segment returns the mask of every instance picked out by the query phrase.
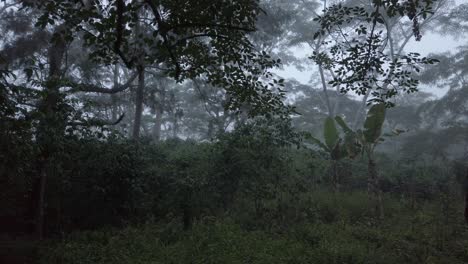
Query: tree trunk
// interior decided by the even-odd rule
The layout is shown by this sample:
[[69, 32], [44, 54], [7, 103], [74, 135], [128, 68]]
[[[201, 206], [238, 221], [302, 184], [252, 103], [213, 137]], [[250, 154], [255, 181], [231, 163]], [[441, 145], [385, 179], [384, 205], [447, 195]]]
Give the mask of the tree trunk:
[[[115, 94], [111, 94], [111, 115], [111, 120], [117, 120], [118, 114], [117, 99], [117, 95]], [[113, 80], [114, 86], [112, 87], [118, 87], [119, 83], [118, 81], [119, 73], [119, 67], [117, 63], [114, 68], [114, 70], [113, 75], [114, 73]]]
[[192, 200], [191, 189], [187, 188], [184, 195], [182, 204], [181, 205], [183, 221], [183, 227], [184, 231], [187, 231], [191, 229], [193, 224], [193, 214], [191, 206], [191, 198]]
[[370, 94], [371, 90], [368, 90], [364, 97], [363, 97], [360, 105], [357, 111], [356, 112], [352, 126], [353, 130], [356, 130], [361, 123], [363, 119], [364, 119], [366, 114], [365, 111], [367, 103], [367, 100]]
[[468, 225], [468, 191], [465, 191], [465, 208], [464, 213], [465, 221]]
[[177, 115], [175, 112], [173, 119], [172, 136], [173, 139], [177, 138], [178, 130], [178, 120]]
[[376, 164], [374, 160], [370, 157], [368, 159], [368, 191], [369, 199], [371, 203], [371, 206], [374, 206], [375, 212], [379, 216], [380, 220], [384, 218], [384, 213], [382, 197], [382, 193], [380, 189], [379, 175], [378, 174], [376, 168]]
[[162, 107], [158, 106], [156, 106], [156, 115], [155, 122], [153, 128], [153, 137], [156, 141], [160, 141], [161, 137], [161, 133], [162, 119], [163, 112]]
[[334, 110], [331, 105], [328, 93], [326, 82], [322, 65], [319, 65], [319, 71], [322, 84], [322, 89], [324, 94], [326, 106], [328, 110], [328, 116], [330, 117], [334, 117]]
[[464, 215], [465, 221], [468, 225], [468, 167], [466, 171], [465, 182], [464, 190], [465, 192], [465, 206]]
[[206, 138], [208, 139], [212, 139], [213, 138], [214, 130], [214, 124], [212, 123], [216, 122], [212, 119], [209, 119], [208, 121], [208, 125]]
[[138, 70], [138, 85], [136, 93], [135, 106], [135, 115], [134, 119], [133, 128], [132, 138], [136, 140], [139, 139], [140, 135], [141, 119], [142, 119], [143, 105], [144, 90], [145, 82], [144, 66], [139, 65]]
[[338, 161], [337, 160], [333, 160], [332, 163], [332, 184], [334, 193], [338, 193], [340, 188], [339, 183], [338, 163]]
[[[35, 217], [36, 218], [34, 231], [36, 235], [37, 239], [42, 240], [44, 236], [44, 218], [45, 212], [44, 214], [45, 208], [45, 196], [47, 177], [47, 170], [46, 165], [47, 164], [42, 164], [43, 168], [41, 168], [39, 178], [39, 186], [37, 186], [38, 190], [37, 195], [37, 201]], [[42, 163], [45, 163], [46, 161], [42, 161]], [[44, 158], [44, 160], [47, 160], [47, 158]]]
[[[340, 111], [341, 104], [341, 100], [344, 95], [345, 94], [341, 94], [341, 90], [340, 86], [337, 86], [336, 89], [336, 98], [335, 103], [333, 107], [333, 114], [335, 115], [339, 115]], [[332, 70], [329, 70], [330, 74], [334, 80], [335, 76]]]
[[[64, 119], [61, 115], [59, 107], [60, 99], [60, 94], [58, 82], [61, 75], [61, 67], [66, 47], [66, 43], [64, 37], [58, 37], [48, 49], [49, 75], [45, 87], [45, 96], [39, 104], [39, 111], [44, 115], [40, 121], [37, 130], [37, 143], [40, 147], [40, 151], [38, 159], [39, 164], [38, 169], [38, 177], [32, 187], [38, 188], [33, 191], [31, 198], [35, 204], [34, 213], [34, 231], [37, 239], [42, 240], [44, 236], [44, 222], [46, 198], [45, 194], [47, 185], [48, 172], [50, 168], [49, 160], [56, 150], [57, 144], [60, 144], [60, 138], [63, 134], [66, 124]], [[55, 31], [55, 34], [62, 35], [63, 26], [58, 26]]]

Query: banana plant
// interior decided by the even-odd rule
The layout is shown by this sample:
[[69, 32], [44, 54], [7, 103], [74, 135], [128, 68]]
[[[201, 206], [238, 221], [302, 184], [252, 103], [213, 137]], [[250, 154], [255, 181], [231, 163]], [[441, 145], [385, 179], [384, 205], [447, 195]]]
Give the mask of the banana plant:
[[362, 129], [353, 132], [341, 117], [336, 117], [336, 121], [344, 131], [347, 137], [348, 137], [356, 142], [352, 145], [355, 149], [354, 153], [362, 152], [367, 157], [368, 169], [368, 192], [370, 200], [374, 202], [375, 206], [380, 218], [384, 218], [384, 211], [382, 201], [382, 194], [380, 186], [380, 178], [376, 167], [375, 156], [375, 149], [377, 145], [385, 140], [385, 137], [389, 137], [396, 136], [404, 132], [403, 130], [395, 130], [390, 133], [382, 134], [383, 126], [385, 120], [386, 110], [386, 106], [383, 102], [372, 106], [369, 110]]
[[356, 140], [354, 136], [351, 132], [351, 130], [345, 130], [345, 134], [343, 138], [341, 136], [336, 126], [336, 122], [345, 122], [340, 118], [333, 119], [332, 117], [327, 117], [324, 122], [324, 127], [323, 134], [324, 142], [314, 137], [309, 135], [307, 138], [314, 144], [322, 149], [329, 154], [331, 162], [331, 180], [334, 192], [339, 192], [339, 185], [338, 164], [340, 160], [346, 157], [356, 157], [359, 151], [355, 144]]
[[[323, 134], [324, 142], [311, 136], [307, 137], [313, 143], [321, 148], [329, 154], [332, 162], [331, 166], [333, 187], [335, 191], [339, 190], [338, 174], [337, 169], [337, 165], [340, 160], [346, 157], [353, 159], [360, 154], [367, 157], [368, 169], [368, 193], [370, 201], [375, 205], [375, 210], [379, 215], [380, 219], [384, 217], [384, 212], [382, 200], [382, 194], [380, 186], [380, 178], [377, 169], [375, 159], [375, 149], [379, 143], [382, 143], [386, 137], [390, 137], [397, 136], [405, 131], [396, 129], [390, 133], [382, 134], [386, 111], [386, 106], [383, 102], [372, 106], [369, 110], [362, 129], [352, 130], [340, 116], [334, 118], [328, 117], [325, 121]], [[343, 137], [338, 131], [336, 124], [340, 126], [344, 133]]]
[[381, 103], [382, 104], [377, 104], [371, 107], [364, 123], [364, 129], [360, 140], [368, 160], [368, 192], [370, 197], [375, 201], [376, 209], [381, 219], [384, 218], [384, 210], [382, 200], [382, 192], [380, 186], [380, 178], [376, 166], [374, 155], [376, 146], [383, 141], [382, 134], [382, 128], [385, 120], [386, 108], [385, 104]]

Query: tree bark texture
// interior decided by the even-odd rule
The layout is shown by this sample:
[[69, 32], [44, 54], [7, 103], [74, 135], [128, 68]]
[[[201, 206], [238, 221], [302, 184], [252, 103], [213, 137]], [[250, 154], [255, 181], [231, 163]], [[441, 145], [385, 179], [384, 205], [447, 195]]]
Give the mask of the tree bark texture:
[[138, 69], [138, 84], [136, 92], [135, 107], [135, 115], [134, 119], [133, 128], [132, 138], [136, 140], [139, 139], [140, 135], [141, 119], [142, 119], [143, 105], [144, 94], [145, 80], [144, 66], [139, 66]]

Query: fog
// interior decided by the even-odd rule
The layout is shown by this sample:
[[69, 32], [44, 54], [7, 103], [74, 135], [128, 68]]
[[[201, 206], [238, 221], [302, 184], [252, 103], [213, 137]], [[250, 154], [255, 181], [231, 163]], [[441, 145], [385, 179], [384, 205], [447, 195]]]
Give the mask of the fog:
[[5, 0], [0, 2], [0, 263], [407, 263], [468, 263], [468, 1], [464, 0], [235, 0], [125, 0], [105, 1]]

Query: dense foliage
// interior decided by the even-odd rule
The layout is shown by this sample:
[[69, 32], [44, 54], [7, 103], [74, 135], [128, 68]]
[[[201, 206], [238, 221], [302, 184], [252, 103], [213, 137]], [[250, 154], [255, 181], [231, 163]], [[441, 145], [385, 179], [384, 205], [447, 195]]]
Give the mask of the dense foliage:
[[[59, 1], [1, 0], [0, 9], [0, 113], [0, 263], [468, 263], [468, 133], [467, 121], [466, 46], [433, 54], [408, 48], [411, 44], [417, 49], [426, 36], [441, 34], [461, 42], [467, 29], [466, 4], [443, 0], [373, 1], [259, 0], [213, 1], [171, 0]], [[310, 82], [283, 78], [293, 67], [310, 75]], [[448, 91], [437, 97], [429, 93], [444, 87]]]

